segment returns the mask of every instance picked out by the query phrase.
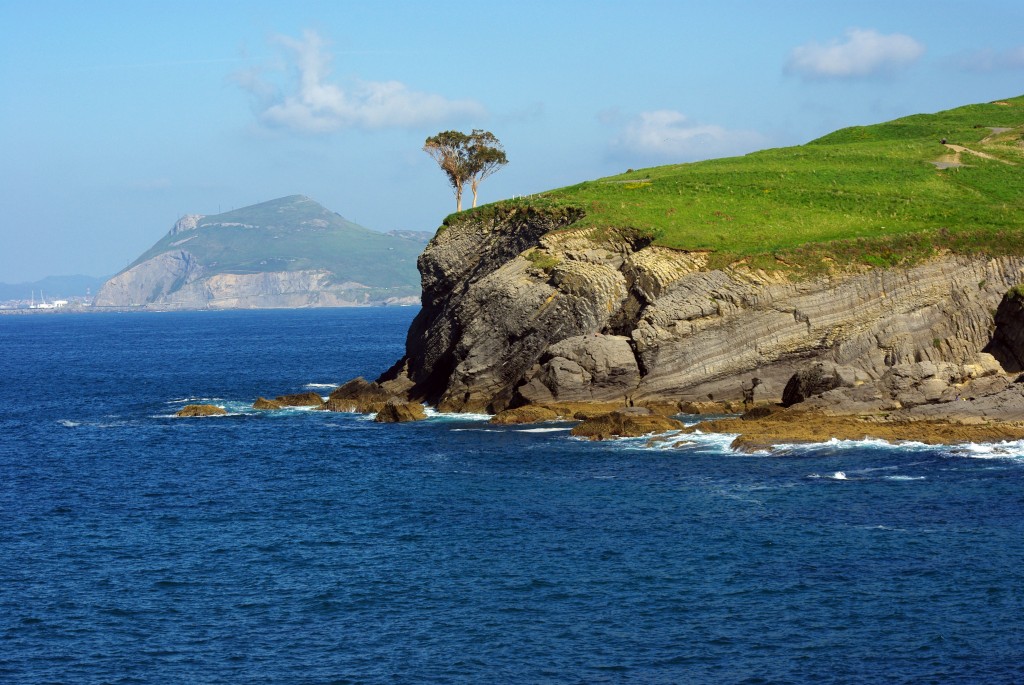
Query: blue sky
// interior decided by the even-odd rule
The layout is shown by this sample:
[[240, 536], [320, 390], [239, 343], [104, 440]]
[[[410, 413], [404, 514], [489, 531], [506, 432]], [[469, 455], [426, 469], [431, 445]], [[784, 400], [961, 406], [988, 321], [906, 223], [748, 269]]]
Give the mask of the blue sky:
[[482, 203], [647, 166], [698, 160], [805, 142], [837, 128], [1024, 94], [1024, 4], [1019, 0], [755, 1], [677, 2], [656, 1], [433, 2], [188, 2], [0, 0], [0, 132], [0, 282], [21, 282], [59, 274], [112, 275], [150, 246], [184, 213], [210, 214], [300, 192], [370, 229], [434, 230], [455, 205], [451, 190], [433, 161], [421, 150], [424, 139], [440, 130], [486, 128], [504, 142], [510, 164], [481, 185]]

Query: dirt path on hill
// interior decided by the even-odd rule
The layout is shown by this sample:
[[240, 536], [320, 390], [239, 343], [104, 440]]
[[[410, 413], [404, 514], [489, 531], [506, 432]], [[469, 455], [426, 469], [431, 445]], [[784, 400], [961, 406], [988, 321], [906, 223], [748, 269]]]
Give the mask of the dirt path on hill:
[[[1009, 165], [1015, 165], [1015, 163], [1000, 158], [987, 153], [977, 151], [960, 145], [948, 143], [942, 143], [945, 147], [953, 152], [954, 154], [946, 155], [937, 160], [930, 162], [939, 169], [958, 168], [963, 166], [961, 155], [965, 153], [981, 158], [997, 161]], [[987, 141], [991, 138], [1010, 129], [1001, 129], [993, 128], [993, 134], [985, 138], [981, 142]]]

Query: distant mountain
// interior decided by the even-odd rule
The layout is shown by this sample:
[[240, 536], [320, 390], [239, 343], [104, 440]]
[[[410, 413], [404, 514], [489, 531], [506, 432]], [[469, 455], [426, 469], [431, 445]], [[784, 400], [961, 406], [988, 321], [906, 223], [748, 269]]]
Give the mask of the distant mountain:
[[29, 300], [34, 296], [38, 300], [43, 294], [48, 299], [66, 299], [71, 297], [84, 296], [90, 293], [96, 293], [105, 281], [105, 278], [80, 275], [50, 276], [38, 281], [13, 284], [0, 283], [0, 301], [19, 300]]
[[107, 281], [96, 296], [96, 307], [144, 306], [185, 309], [208, 308], [265, 308], [419, 303], [420, 281], [415, 262], [424, 245], [421, 240], [375, 232], [347, 220], [305, 196], [294, 195], [211, 216], [187, 215], [179, 220], [164, 237], [121, 272]]

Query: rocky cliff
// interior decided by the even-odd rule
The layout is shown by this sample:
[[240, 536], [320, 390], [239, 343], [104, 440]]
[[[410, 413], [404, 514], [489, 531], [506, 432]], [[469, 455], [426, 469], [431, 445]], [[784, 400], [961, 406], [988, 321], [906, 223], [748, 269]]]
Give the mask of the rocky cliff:
[[521, 404], [557, 401], [669, 402], [741, 399], [756, 376], [758, 397], [778, 400], [794, 372], [817, 360], [851, 368], [865, 380], [879, 380], [894, 366], [920, 362], [968, 363], [991, 342], [995, 311], [1005, 291], [1024, 280], [1024, 257], [940, 256], [910, 268], [861, 269], [806, 279], [734, 266], [708, 270], [706, 254], [656, 247], [647, 236], [625, 229], [572, 229], [582, 210], [499, 205], [449, 219], [419, 258], [424, 306], [409, 330], [406, 355], [379, 379], [388, 389], [438, 406], [443, 411], [495, 411]]
[[336, 307], [384, 304], [413, 305], [418, 303], [418, 298], [403, 291], [390, 296], [363, 284], [352, 282], [334, 284], [334, 274], [326, 270], [263, 272], [246, 274], [210, 273], [187, 251], [161, 254], [106, 281], [96, 297], [95, 307], [116, 307], [154, 306], [163, 309], [230, 309]]

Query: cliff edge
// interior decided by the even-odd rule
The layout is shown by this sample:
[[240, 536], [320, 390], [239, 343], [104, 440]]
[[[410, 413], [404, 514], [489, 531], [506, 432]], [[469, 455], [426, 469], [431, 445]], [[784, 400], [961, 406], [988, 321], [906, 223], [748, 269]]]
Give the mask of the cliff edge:
[[794, 401], [832, 392], [825, 400], [882, 412], [955, 399], [959, 390], [980, 393], [979, 368], [996, 371], [1004, 381], [1024, 364], [1020, 289], [1006, 302], [1002, 295], [1024, 281], [1024, 187], [1024, 96], [840, 130], [801, 146], [764, 150], [741, 157], [636, 170], [450, 216], [419, 258], [424, 305], [409, 331], [405, 356], [379, 380], [390, 390], [448, 411], [499, 411], [524, 405], [591, 403], [643, 405], [669, 413], [706, 404]]
[[859, 382], [878, 381], [894, 366], [924, 362], [972, 363], [992, 341], [995, 312], [1007, 290], [1024, 280], [1024, 257], [942, 254], [910, 267], [860, 269], [799, 279], [780, 271], [753, 270], [742, 265], [707, 269], [708, 254], [659, 247], [639, 231], [623, 229], [571, 228], [585, 213], [579, 208], [541, 209], [508, 203], [449, 218], [419, 259], [424, 306], [410, 328], [405, 356], [378, 380], [388, 389], [447, 411], [500, 411], [511, 406], [552, 402], [620, 401], [629, 404], [743, 400], [745, 392], [778, 402], [791, 376], [817, 361], [854, 369]]

